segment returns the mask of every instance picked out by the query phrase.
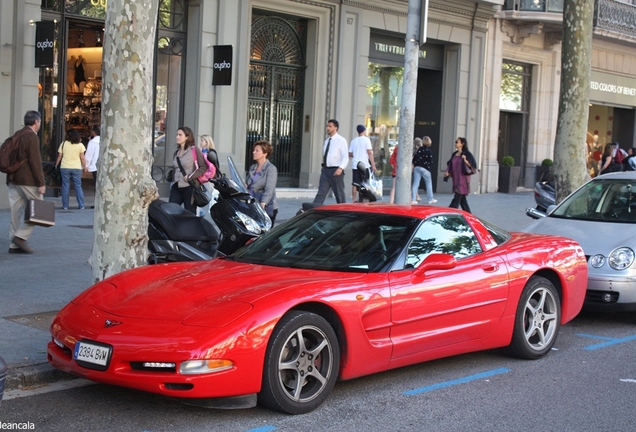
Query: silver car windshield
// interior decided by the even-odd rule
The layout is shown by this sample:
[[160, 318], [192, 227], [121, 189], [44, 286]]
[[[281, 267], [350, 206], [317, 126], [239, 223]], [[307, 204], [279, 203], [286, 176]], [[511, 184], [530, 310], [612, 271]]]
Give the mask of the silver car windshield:
[[554, 217], [581, 220], [626, 223], [636, 223], [636, 181], [625, 179], [604, 179], [600, 178], [586, 184], [571, 195], [558, 206], [554, 210], [549, 216]]

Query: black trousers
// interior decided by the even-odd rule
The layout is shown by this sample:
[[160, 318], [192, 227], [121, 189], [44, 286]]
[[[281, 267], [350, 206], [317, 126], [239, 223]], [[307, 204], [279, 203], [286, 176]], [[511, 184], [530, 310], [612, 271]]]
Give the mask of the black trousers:
[[467, 201], [467, 197], [468, 196], [457, 193], [455, 193], [453, 199], [450, 204], [449, 207], [454, 208], [459, 208], [461, 205], [461, 209], [469, 213], [471, 213], [470, 208]]
[[196, 209], [196, 205], [192, 201], [192, 186], [188, 186], [183, 188], [178, 188], [178, 183], [174, 183], [170, 190], [169, 202], [175, 203], [180, 205], [183, 204], [184, 208], [190, 211], [195, 214], [197, 214]]

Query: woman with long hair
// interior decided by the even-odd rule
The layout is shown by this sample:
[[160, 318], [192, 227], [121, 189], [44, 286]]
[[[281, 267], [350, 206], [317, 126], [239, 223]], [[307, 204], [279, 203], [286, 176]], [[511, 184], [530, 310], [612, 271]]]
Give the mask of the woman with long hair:
[[604, 149], [599, 167], [599, 171], [598, 175], [607, 173], [614, 172], [613, 167], [613, 163], [614, 159], [612, 155], [613, 151], [613, 144], [607, 144]]
[[180, 127], [177, 131], [176, 140], [177, 144], [177, 148], [173, 156], [174, 182], [170, 190], [169, 201], [178, 204], [183, 204], [184, 208], [196, 214], [196, 205], [193, 201], [192, 192], [194, 187], [199, 185], [197, 178], [206, 172], [207, 166], [203, 155], [200, 150], [196, 147], [193, 132], [189, 127]]
[[255, 163], [250, 168], [246, 180], [250, 193], [261, 205], [270, 218], [273, 226], [278, 212], [278, 205], [276, 197], [277, 168], [268, 160], [273, 151], [273, 146], [269, 141], [261, 140], [253, 144], [253, 159]]
[[81, 210], [85, 209], [84, 196], [82, 186], [82, 173], [86, 166], [85, 157], [86, 149], [82, 142], [78, 130], [70, 128], [67, 132], [67, 139], [58, 147], [58, 155], [55, 166], [60, 166], [60, 171], [62, 179], [62, 206], [64, 210], [69, 210], [70, 181], [73, 181], [78, 207]]
[[477, 164], [475, 159], [468, 149], [467, 140], [462, 137], [458, 137], [455, 142], [455, 151], [447, 163], [447, 168], [444, 176], [452, 178], [454, 196], [449, 206], [452, 208], [457, 208], [461, 206], [462, 210], [470, 213], [470, 208], [467, 201], [467, 196], [470, 192], [470, 176], [469, 172], [476, 172]]

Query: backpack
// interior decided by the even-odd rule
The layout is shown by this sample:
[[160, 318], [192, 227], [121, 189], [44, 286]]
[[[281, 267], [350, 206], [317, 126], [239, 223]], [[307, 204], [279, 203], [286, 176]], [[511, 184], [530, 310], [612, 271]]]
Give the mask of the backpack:
[[[207, 165], [207, 169], [205, 173], [198, 177], [197, 179], [199, 183], [203, 184], [207, 183], [210, 179], [214, 178], [216, 174], [216, 169], [215, 167], [204, 154], [204, 159]], [[196, 149], [192, 146], [193, 157], [195, 165], [195, 169], [198, 169], [198, 161]]]
[[8, 174], [14, 173], [22, 166], [26, 159], [20, 161], [18, 160], [19, 140], [22, 134], [17, 133], [6, 139], [0, 147], [0, 172]]

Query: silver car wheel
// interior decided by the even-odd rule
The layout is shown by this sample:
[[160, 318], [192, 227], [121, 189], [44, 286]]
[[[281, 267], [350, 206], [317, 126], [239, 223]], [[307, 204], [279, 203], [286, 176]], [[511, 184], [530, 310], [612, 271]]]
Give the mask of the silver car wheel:
[[302, 403], [308, 402], [320, 395], [332, 372], [333, 356], [333, 350], [330, 342], [322, 330], [314, 326], [303, 326], [291, 334], [285, 342], [278, 361], [278, 374], [280, 385], [290, 400]]
[[543, 351], [548, 345], [552, 343], [558, 329], [558, 301], [550, 290], [544, 287], [537, 287], [530, 295], [525, 305], [524, 316], [524, 331], [526, 340], [529, 346], [537, 351]]

